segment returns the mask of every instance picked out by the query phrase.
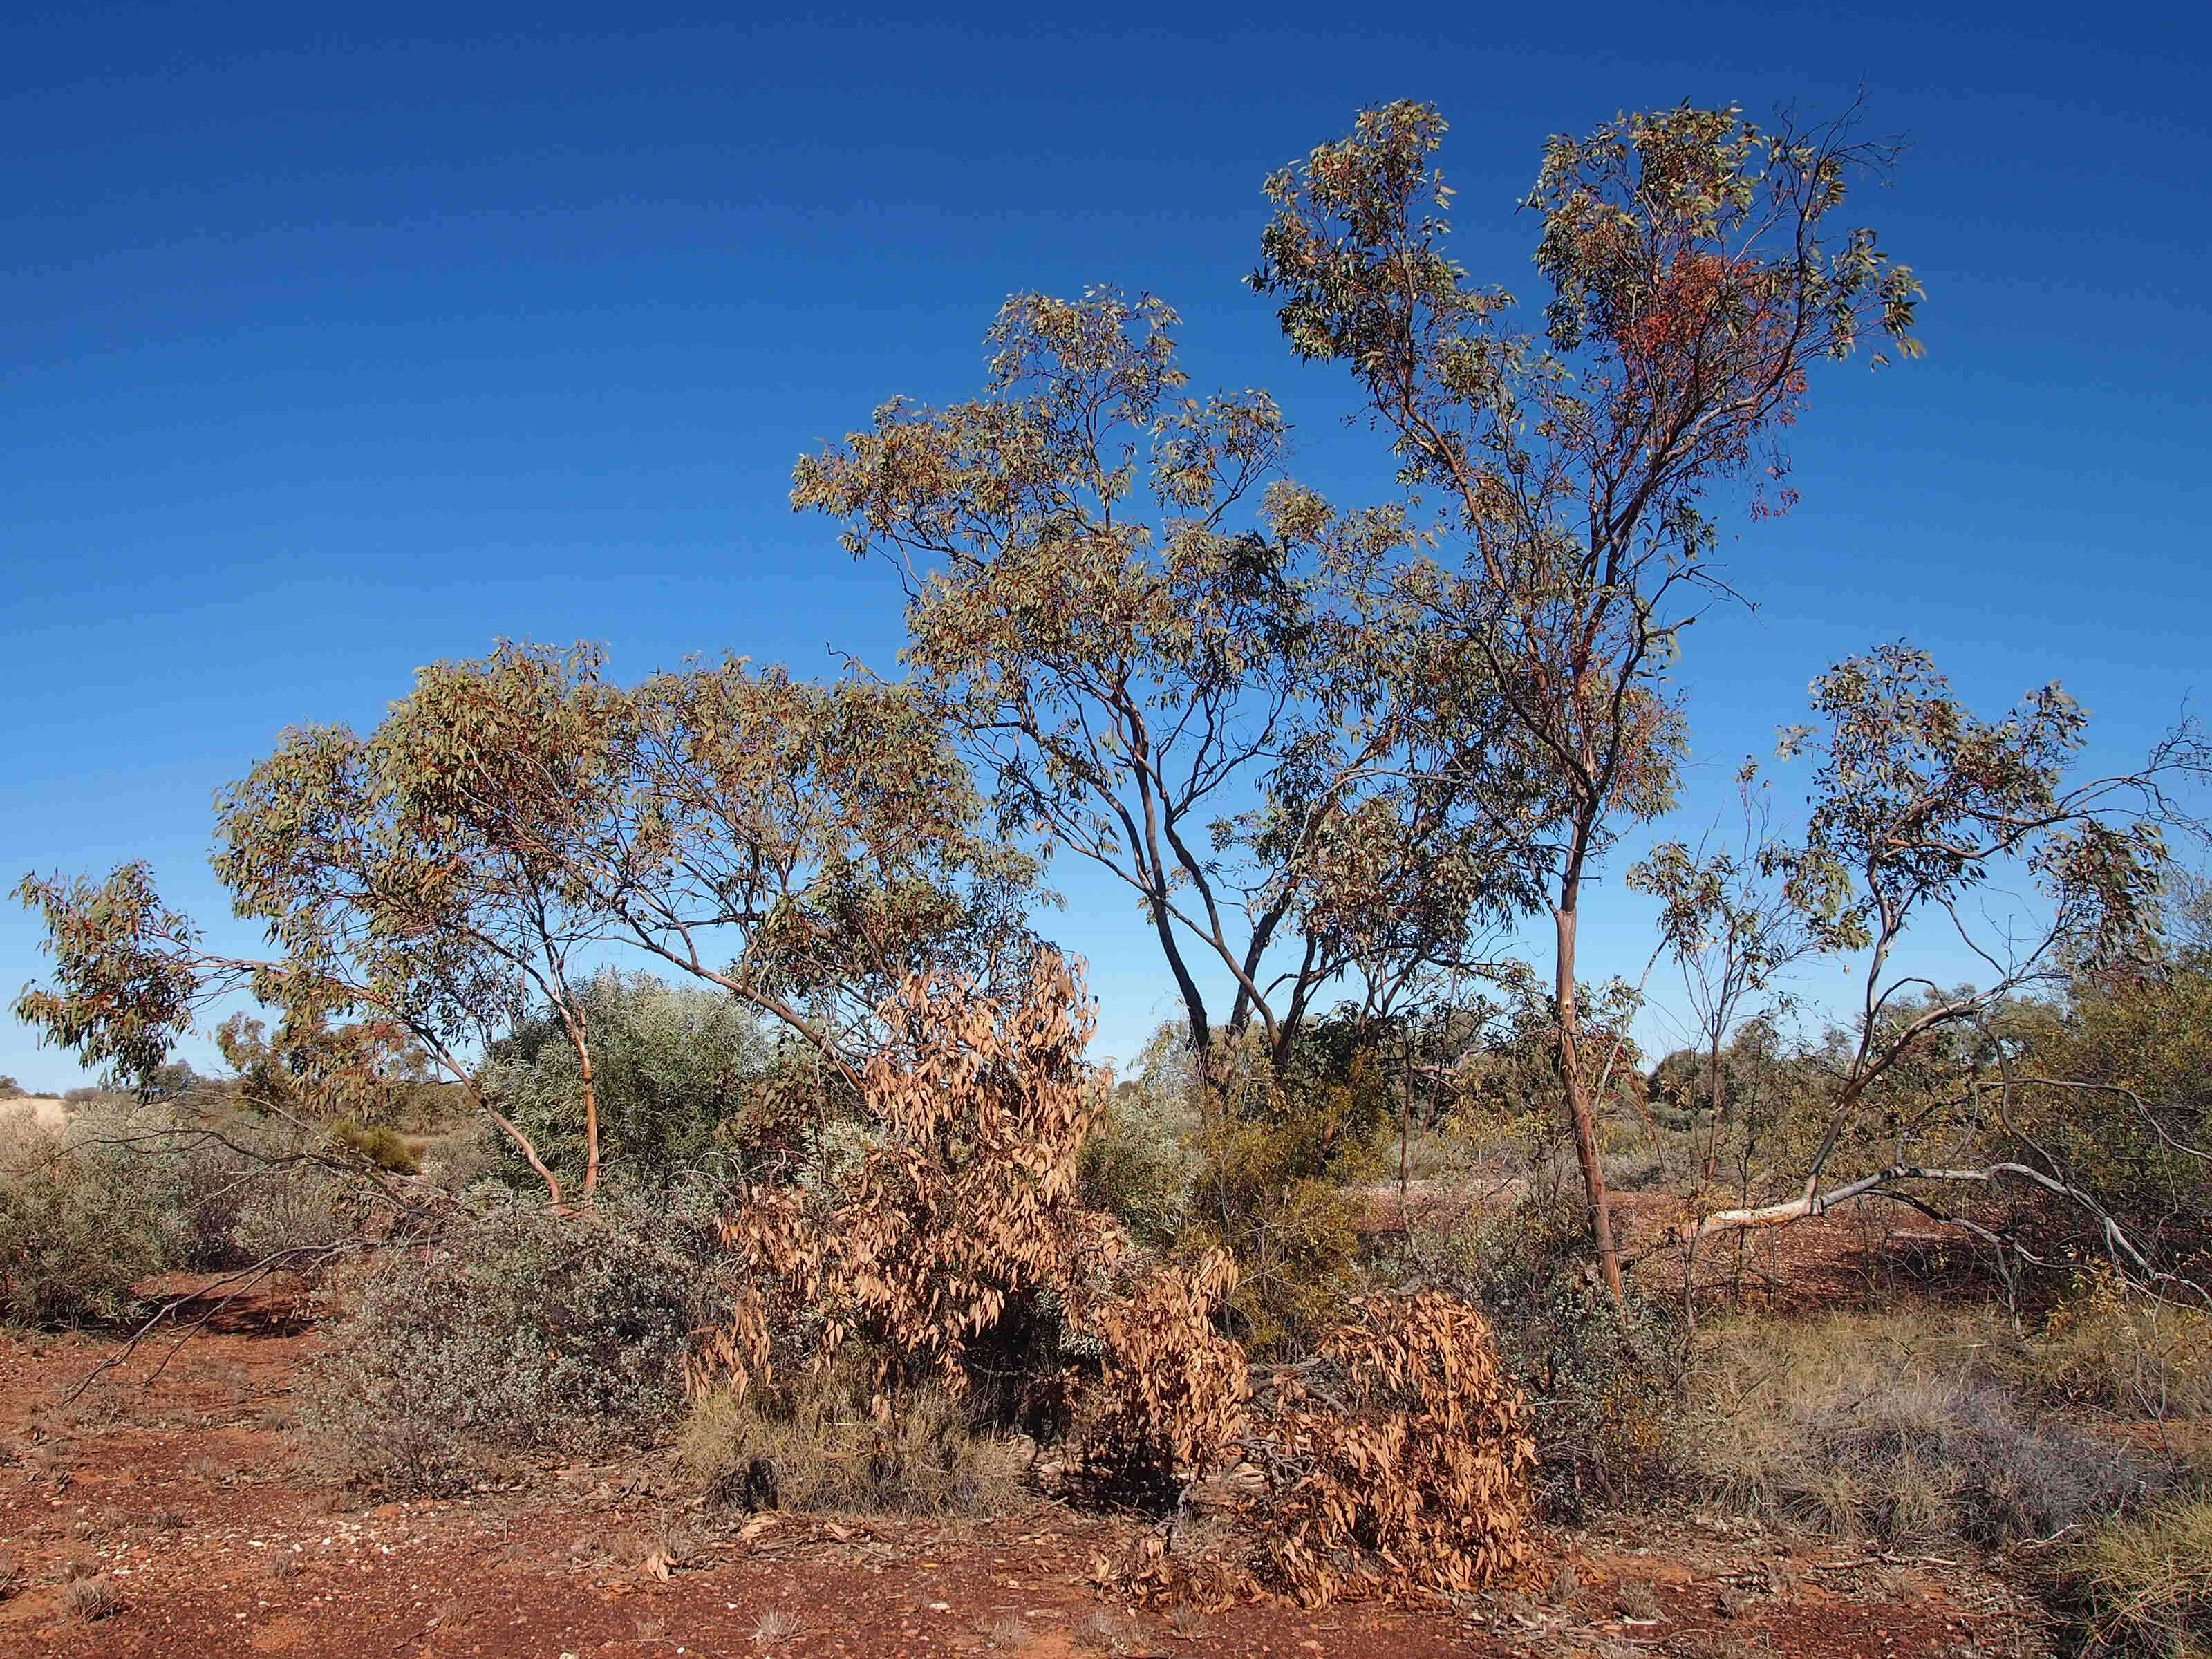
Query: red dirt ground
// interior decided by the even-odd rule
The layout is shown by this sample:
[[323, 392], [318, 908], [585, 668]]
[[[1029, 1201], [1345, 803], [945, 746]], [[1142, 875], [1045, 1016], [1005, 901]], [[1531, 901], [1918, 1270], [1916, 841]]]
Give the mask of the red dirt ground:
[[[331, 1488], [287, 1431], [289, 1379], [313, 1339], [282, 1295], [238, 1304], [155, 1373], [168, 1349], [150, 1345], [69, 1404], [62, 1399], [112, 1348], [94, 1337], [0, 1339], [0, 1553], [15, 1569], [0, 1606], [0, 1655], [198, 1656], [610, 1656], [1023, 1655], [1190, 1655], [1192, 1659], [1380, 1659], [1381, 1656], [1803, 1654], [1810, 1659], [2044, 1653], [2031, 1605], [1966, 1564], [1881, 1561], [1829, 1541], [1787, 1539], [1742, 1524], [1692, 1520], [1553, 1537], [1525, 1581], [1452, 1610], [1242, 1608], [1191, 1622], [1135, 1612], [1094, 1589], [1092, 1562], [1123, 1548], [1138, 1522], [1079, 1514], [1041, 1499], [1022, 1514], [982, 1522], [831, 1521], [781, 1516], [710, 1522], [687, 1494], [617, 1467], [550, 1468], [526, 1486], [450, 1501], [387, 1504]], [[106, 1588], [118, 1609], [89, 1620], [80, 1579]]]

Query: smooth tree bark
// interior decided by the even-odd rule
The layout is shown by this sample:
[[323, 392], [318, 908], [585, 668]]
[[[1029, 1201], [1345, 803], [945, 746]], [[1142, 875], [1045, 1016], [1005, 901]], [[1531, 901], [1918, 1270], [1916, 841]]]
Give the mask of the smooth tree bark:
[[[1713, 491], [1743, 484], [1753, 518], [1788, 508], [1787, 461], [1775, 441], [1802, 410], [1814, 363], [1849, 355], [1871, 330], [1910, 356], [1917, 285], [1865, 229], [1830, 227], [1852, 176], [1887, 159], [1836, 127], [1761, 131], [1729, 108], [1626, 114], [1581, 138], [1553, 139], [1526, 204], [1542, 217], [1534, 263], [1552, 290], [1540, 331], [1516, 331], [1512, 295], [1471, 282], [1449, 253], [1448, 191], [1430, 163], [1445, 130], [1433, 106], [1405, 101], [1363, 112], [1353, 132], [1276, 174], [1255, 288], [1279, 301], [1281, 327], [1297, 352], [1347, 365], [1398, 460], [1407, 518], [1443, 555], [1407, 561], [1390, 577], [1426, 631], [1455, 646], [1502, 710], [1468, 722], [1449, 776], [1459, 811], [1517, 857], [1533, 907], [1553, 919], [1557, 1077], [1584, 1180], [1593, 1241], [1607, 1288], [1622, 1294], [1576, 994], [1579, 921], [1584, 887], [1625, 827], [1671, 806], [1684, 732], [1672, 674], [1687, 624], [1733, 592], [1714, 568]], [[1440, 727], [1458, 714], [1448, 681], [1433, 687]]]

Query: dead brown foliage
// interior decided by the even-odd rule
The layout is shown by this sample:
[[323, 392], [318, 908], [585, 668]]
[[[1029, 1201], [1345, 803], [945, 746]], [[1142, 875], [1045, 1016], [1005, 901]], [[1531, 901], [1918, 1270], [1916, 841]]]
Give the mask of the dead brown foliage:
[[965, 1344], [998, 1323], [1014, 1296], [1049, 1288], [1079, 1301], [1079, 1272], [1111, 1261], [1124, 1248], [1117, 1226], [1076, 1203], [1077, 1156], [1097, 1105], [1097, 1081], [1084, 1059], [1093, 1017], [1079, 978], [1058, 955], [1040, 951], [1019, 1000], [1001, 1003], [937, 975], [911, 977], [878, 1011], [892, 1036], [868, 1061], [861, 1075], [863, 1108], [874, 1134], [856, 1177], [833, 1197], [799, 1188], [760, 1186], [745, 1191], [724, 1224], [725, 1241], [755, 1267], [762, 1287], [701, 1350], [701, 1381], [765, 1381], [776, 1368], [775, 1333], [795, 1306], [826, 1311], [811, 1359], [823, 1362], [855, 1334], [874, 1343], [884, 1365], [933, 1370], [956, 1393], [966, 1388]]
[[[1243, 1458], [1227, 1482], [1228, 1540], [1174, 1551], [1171, 1533], [1147, 1534], [1118, 1563], [1101, 1563], [1100, 1579], [1154, 1604], [1219, 1608], [1254, 1596], [1314, 1607], [1379, 1595], [1428, 1601], [1479, 1588], [1520, 1565], [1527, 1554], [1534, 1449], [1526, 1401], [1500, 1368], [1489, 1322], [1474, 1307], [1436, 1291], [1357, 1298], [1351, 1318], [1331, 1329], [1311, 1361], [1277, 1369], [1231, 1408], [1205, 1395], [1209, 1420], [1237, 1425], [1209, 1449], [1195, 1437], [1187, 1442], [1200, 1468]], [[1134, 1381], [1123, 1386], [1147, 1399], [1162, 1399]]]
[[[1089, 1389], [1081, 1460], [1094, 1474], [1174, 1494], [1232, 1465], [1241, 1469], [1236, 1547], [1173, 1559], [1158, 1539], [1109, 1576], [1151, 1599], [1205, 1603], [1262, 1595], [1316, 1607], [1341, 1597], [1438, 1595], [1476, 1588], [1522, 1559], [1534, 1453], [1525, 1402], [1501, 1370], [1488, 1322], [1473, 1306], [1437, 1292], [1359, 1297], [1305, 1363], [1274, 1369], [1255, 1395], [1247, 1352], [1215, 1322], [1238, 1280], [1234, 1258], [1217, 1249], [1193, 1262], [1137, 1262], [1119, 1225], [1077, 1201], [1077, 1157], [1098, 1103], [1097, 1080], [1082, 1059], [1092, 1019], [1078, 977], [1057, 955], [1042, 952], [1018, 1000], [1002, 1003], [935, 975], [913, 977], [878, 1011], [893, 1037], [863, 1068], [862, 1099], [872, 1134], [856, 1177], [836, 1190], [756, 1187], [725, 1220], [724, 1239], [753, 1267], [757, 1287], [701, 1351], [696, 1380], [744, 1390], [793, 1360], [825, 1367], [849, 1338], [865, 1341], [876, 1367], [875, 1414], [888, 1419], [897, 1388], [933, 1379], [956, 1396], [966, 1388], [969, 1343], [994, 1329], [1018, 1297], [1050, 1291], [1068, 1331], [1098, 1341], [1101, 1372]], [[811, 1330], [809, 1352], [779, 1353], [793, 1329]]]
[[1143, 1486], [1171, 1483], [1183, 1472], [1209, 1468], [1242, 1436], [1249, 1398], [1249, 1365], [1243, 1346], [1219, 1334], [1213, 1316], [1237, 1285], [1237, 1268], [1228, 1253], [1215, 1249], [1192, 1267], [1161, 1263], [1145, 1274], [1126, 1297], [1098, 1298], [1089, 1310], [1091, 1325], [1103, 1344], [1102, 1374], [1093, 1395], [1095, 1413], [1085, 1435], [1084, 1461], [1095, 1473], [1112, 1480]]
[[1246, 1504], [1257, 1581], [1307, 1607], [1376, 1593], [1419, 1597], [1475, 1589], [1519, 1564], [1525, 1555], [1534, 1449], [1527, 1402], [1500, 1366], [1489, 1322], [1476, 1308], [1437, 1291], [1356, 1298], [1352, 1318], [1328, 1333], [1313, 1364], [1279, 1371], [1247, 1449], [1268, 1473], [1267, 1488]]

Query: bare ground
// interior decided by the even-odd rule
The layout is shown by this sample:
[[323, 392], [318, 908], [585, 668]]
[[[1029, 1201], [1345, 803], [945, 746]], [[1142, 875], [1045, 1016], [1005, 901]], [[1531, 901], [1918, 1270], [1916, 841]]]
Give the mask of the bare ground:
[[1821, 1656], [2042, 1653], [2033, 1605], [1966, 1560], [1887, 1560], [1836, 1544], [1694, 1517], [1552, 1537], [1523, 1580], [1455, 1609], [1244, 1607], [1194, 1621], [1138, 1613], [1093, 1584], [1094, 1564], [1122, 1550], [1141, 1522], [1079, 1513], [1042, 1499], [1012, 1516], [957, 1522], [702, 1515], [692, 1497], [640, 1468], [573, 1465], [453, 1501], [389, 1503], [337, 1489], [307, 1464], [289, 1419], [289, 1378], [315, 1339], [288, 1294], [272, 1291], [234, 1307], [178, 1352], [150, 1344], [70, 1402], [63, 1398], [113, 1346], [101, 1336], [0, 1338], [0, 1551], [15, 1567], [14, 1590], [0, 1604], [0, 1653], [122, 1656], [705, 1656], [1171, 1655], [1245, 1656], [1789, 1654]]

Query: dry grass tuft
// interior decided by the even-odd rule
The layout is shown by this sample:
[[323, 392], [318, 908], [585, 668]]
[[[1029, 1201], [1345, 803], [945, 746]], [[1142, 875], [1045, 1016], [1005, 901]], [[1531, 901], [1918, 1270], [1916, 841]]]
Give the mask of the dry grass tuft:
[[1614, 1587], [1614, 1605], [1625, 1617], [1643, 1621], [1655, 1621], [1663, 1617], [1663, 1609], [1654, 1581], [1641, 1577], [1623, 1579]]
[[974, 1516], [1002, 1513], [1018, 1503], [1024, 1460], [1011, 1444], [971, 1430], [967, 1406], [940, 1387], [928, 1384], [892, 1398], [890, 1420], [878, 1422], [867, 1410], [865, 1391], [849, 1369], [832, 1369], [776, 1389], [720, 1389], [696, 1401], [679, 1432], [678, 1455], [722, 1507], [836, 1513], [906, 1513]]
[[1077, 1639], [1085, 1644], [1117, 1655], [1128, 1651], [1140, 1633], [1139, 1625], [1130, 1616], [1101, 1610], [1089, 1614], [1081, 1623], [1076, 1632]]
[[64, 1609], [68, 1616], [83, 1622], [96, 1622], [113, 1616], [123, 1610], [123, 1603], [120, 1597], [105, 1579], [94, 1577], [76, 1579], [69, 1584], [64, 1596]]
[[1710, 1334], [1697, 1385], [1705, 1408], [1693, 1476], [1708, 1498], [1731, 1510], [1895, 1546], [1933, 1546], [1957, 1537], [1994, 1546], [2048, 1538], [2142, 1504], [2173, 1483], [2176, 1468], [2051, 1416], [2025, 1411], [1974, 1341], [1975, 1328], [1901, 1314], [1877, 1319], [1841, 1316], [1805, 1322], [1736, 1321]]
[[2052, 1571], [2057, 1588], [2078, 1611], [2088, 1651], [2120, 1650], [2165, 1654], [2199, 1654], [2212, 1647], [2212, 1498], [2193, 1494], [2110, 1522], [2059, 1559]]
[[1200, 1639], [1207, 1632], [1209, 1626], [1208, 1617], [1203, 1609], [1193, 1604], [1184, 1603], [1176, 1606], [1169, 1612], [1167, 1621], [1170, 1631], [1179, 1638], [1194, 1641]]
[[2053, 1314], [2046, 1330], [2030, 1347], [2030, 1373], [2045, 1392], [2059, 1400], [2095, 1405], [2127, 1416], [2164, 1419], [2212, 1416], [2212, 1316], [2201, 1309], [2166, 1304], [2134, 1292], [2106, 1274]]
[[757, 1647], [769, 1648], [791, 1641], [799, 1634], [800, 1624], [796, 1616], [781, 1609], [770, 1609], [757, 1616], [750, 1640]]

